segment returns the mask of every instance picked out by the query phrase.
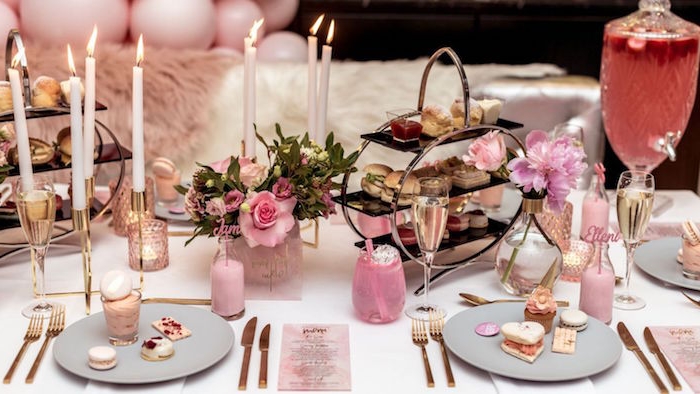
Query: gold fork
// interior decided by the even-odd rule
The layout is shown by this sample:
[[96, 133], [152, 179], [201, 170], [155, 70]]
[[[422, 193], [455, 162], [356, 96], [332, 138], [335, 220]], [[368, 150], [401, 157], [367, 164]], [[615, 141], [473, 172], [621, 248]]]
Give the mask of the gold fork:
[[413, 343], [421, 348], [424, 365], [427, 379], [427, 383], [428, 387], [434, 387], [434, 382], [432, 373], [427, 354], [425, 347], [428, 343], [428, 338], [425, 326], [423, 321], [412, 319], [412, 337]]
[[26, 332], [24, 336], [24, 342], [7, 373], [4, 378], [4, 384], [8, 384], [10, 383], [15, 370], [23, 356], [30, 343], [37, 341], [41, 336], [43, 325], [43, 317], [38, 314], [33, 314], [31, 318]]
[[455, 383], [453, 374], [447, 352], [444, 343], [443, 335], [444, 319], [444, 315], [436, 313], [433, 309], [429, 311], [430, 327], [430, 335], [433, 340], [439, 342], [441, 349], [443, 361], [447, 375], [448, 387], [454, 387]]
[[65, 306], [61, 305], [54, 305], [53, 308], [45, 335], [45, 339], [39, 352], [25, 380], [25, 383], [29, 384], [33, 383], [34, 377], [42, 360], [51, 338], [55, 337], [61, 333], [65, 326]]

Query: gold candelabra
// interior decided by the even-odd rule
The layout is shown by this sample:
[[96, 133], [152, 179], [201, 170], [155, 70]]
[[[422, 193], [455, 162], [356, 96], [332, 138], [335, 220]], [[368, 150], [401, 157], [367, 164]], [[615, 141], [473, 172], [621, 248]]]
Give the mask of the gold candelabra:
[[144, 280], [143, 269], [143, 220], [146, 210], [146, 195], [145, 191], [134, 191], [132, 188], [131, 201], [131, 208], [132, 214], [137, 216], [138, 223], [139, 239], [139, 289], [143, 291]]
[[92, 277], [91, 262], [91, 248], [90, 225], [90, 212], [88, 207], [80, 209], [72, 209], [72, 217], [73, 227], [80, 237], [81, 250], [83, 266], [84, 290], [86, 314], [89, 315], [91, 306], [91, 297], [92, 293], [91, 288]]

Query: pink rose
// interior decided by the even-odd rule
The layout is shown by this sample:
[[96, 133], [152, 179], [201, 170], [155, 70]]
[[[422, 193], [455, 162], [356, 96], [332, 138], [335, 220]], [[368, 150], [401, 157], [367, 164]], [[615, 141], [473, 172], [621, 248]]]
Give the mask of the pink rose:
[[201, 215], [204, 211], [202, 208], [197, 191], [192, 187], [190, 187], [187, 192], [185, 198], [185, 211], [192, 217], [194, 221], [198, 221], [201, 219]]
[[278, 198], [282, 199], [290, 197], [292, 194], [292, 186], [289, 182], [287, 178], [281, 176], [277, 181], [272, 188], [272, 193]]
[[210, 215], [222, 217], [227, 213], [225, 201], [221, 198], [213, 198], [206, 202], [206, 206], [205, 211]]
[[479, 170], [492, 172], [498, 170], [501, 166], [506, 158], [506, 147], [503, 137], [499, 132], [494, 130], [484, 135], [473, 142], [469, 147], [468, 154], [463, 156], [463, 161], [468, 165], [473, 165]]
[[209, 165], [215, 172], [222, 173], [226, 173], [227, 170], [230, 164], [231, 158], [232, 157], [229, 157], [222, 160], [217, 161], [210, 164]]
[[260, 185], [264, 181], [267, 176], [268, 172], [266, 167], [262, 165], [255, 163], [250, 159], [245, 157], [240, 157], [238, 161], [240, 165], [240, 179], [243, 184], [246, 188], [254, 188]]
[[225, 194], [224, 199], [226, 210], [229, 213], [234, 211], [239, 208], [244, 199], [243, 193], [238, 190], [231, 190]]
[[247, 203], [250, 207], [249, 212], [241, 212], [239, 219], [242, 234], [245, 238], [248, 246], [253, 247], [260, 245], [269, 247], [273, 247], [281, 243], [295, 224], [295, 220], [292, 214], [296, 203], [296, 198], [293, 197], [282, 200], [278, 200], [273, 193], [266, 191], [255, 194]]

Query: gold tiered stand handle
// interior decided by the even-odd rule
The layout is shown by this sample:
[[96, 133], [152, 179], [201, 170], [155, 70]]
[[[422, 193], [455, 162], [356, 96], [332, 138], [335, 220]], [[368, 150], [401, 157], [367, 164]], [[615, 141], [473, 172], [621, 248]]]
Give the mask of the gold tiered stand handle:
[[9, 76], [8, 69], [10, 68], [13, 57], [13, 47], [16, 47], [18, 52], [22, 51], [24, 53], [19, 60], [22, 77], [22, 84], [24, 92], [24, 99], [25, 107], [31, 107], [31, 90], [30, 81], [24, 44], [20, 35], [18, 29], [11, 29], [8, 33], [6, 44], [5, 59], [5, 80], [9, 82]]

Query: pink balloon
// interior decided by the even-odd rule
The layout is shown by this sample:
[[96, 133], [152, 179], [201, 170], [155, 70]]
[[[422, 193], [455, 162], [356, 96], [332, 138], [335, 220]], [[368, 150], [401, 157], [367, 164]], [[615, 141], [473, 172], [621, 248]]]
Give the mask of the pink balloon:
[[7, 4], [16, 14], [19, 10], [19, 6], [20, 0], [0, 0], [0, 2]]
[[136, 42], [140, 34], [143, 34], [145, 43], [156, 46], [179, 49], [189, 48], [208, 49], [213, 42], [216, 32], [216, 11], [212, 0], [135, 0], [132, 5], [130, 33], [132, 41]]
[[286, 31], [275, 32], [265, 37], [258, 47], [258, 58], [262, 61], [278, 61], [303, 62], [307, 62], [307, 40], [297, 33]]
[[297, 12], [299, 4], [299, 0], [256, 0], [262, 11], [265, 18], [265, 23], [267, 26], [267, 31], [270, 32], [284, 29], [292, 22]]
[[[255, 20], [263, 18], [263, 13], [259, 6], [254, 2], [250, 0], [219, 0], [216, 5], [217, 9], [217, 33], [215, 42], [217, 46], [227, 47], [243, 51], [244, 47], [244, 39], [248, 34]], [[262, 39], [267, 28], [267, 21], [266, 20], [258, 32], [258, 42]]]
[[7, 34], [11, 28], [19, 28], [19, 22], [18, 18], [13, 10], [9, 5], [0, 2], [0, 37], [4, 37], [3, 34]]
[[100, 1], [88, 0], [21, 0], [20, 5], [20, 22], [23, 35], [45, 43], [63, 45], [70, 43], [80, 48], [84, 48], [95, 24], [98, 28], [98, 42], [111, 42], [120, 43], [124, 41], [128, 29], [129, 11], [129, 0], [104, 0]]

